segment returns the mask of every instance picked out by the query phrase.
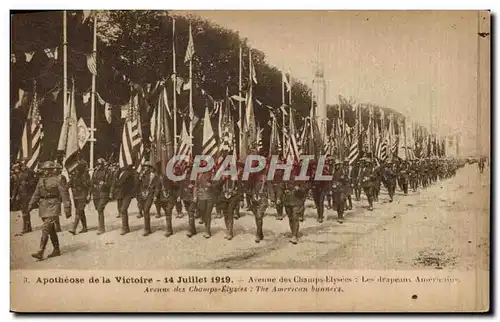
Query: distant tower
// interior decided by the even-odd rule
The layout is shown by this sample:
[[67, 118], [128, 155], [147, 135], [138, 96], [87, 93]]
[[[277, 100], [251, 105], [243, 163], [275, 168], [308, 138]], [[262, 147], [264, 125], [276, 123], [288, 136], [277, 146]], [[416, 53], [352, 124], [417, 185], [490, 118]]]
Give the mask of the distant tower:
[[325, 137], [326, 133], [326, 121], [327, 117], [326, 108], [326, 82], [324, 78], [324, 71], [322, 63], [318, 61], [317, 63], [314, 80], [313, 81], [313, 89], [314, 99], [316, 103], [316, 112], [315, 110], [316, 120], [322, 137]]

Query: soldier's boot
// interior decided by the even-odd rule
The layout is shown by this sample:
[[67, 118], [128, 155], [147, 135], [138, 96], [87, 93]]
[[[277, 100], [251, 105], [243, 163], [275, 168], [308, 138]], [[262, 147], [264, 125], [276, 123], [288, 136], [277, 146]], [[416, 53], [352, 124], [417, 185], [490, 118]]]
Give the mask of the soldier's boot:
[[280, 199], [276, 204], [276, 208], [277, 212], [276, 220], [283, 220], [284, 217], [283, 212], [283, 205]]
[[188, 226], [188, 230], [187, 237], [189, 237], [189, 238], [197, 234], [195, 223], [195, 219], [193, 215], [189, 215]]
[[234, 222], [234, 217], [231, 215], [233, 214], [227, 213], [229, 214], [224, 214], [224, 219], [226, 227], [226, 234], [224, 238], [228, 240], [230, 240], [233, 238], [234, 234], [233, 230]]
[[86, 217], [87, 216], [83, 213], [81, 216], [82, 228], [79, 232], [80, 233], [84, 233], [88, 232]]
[[299, 243], [298, 242], [299, 220], [293, 219], [291, 221], [291, 226], [292, 236], [290, 240], [290, 243], [295, 244]]
[[161, 206], [157, 203], [155, 203], [156, 211], [155, 219], [156, 218], [161, 218]]
[[204, 221], [205, 225], [205, 232], [203, 236], [207, 239], [211, 237], [211, 214], [206, 214], [205, 217], [206, 217]]
[[234, 210], [234, 219], [237, 220], [240, 218], [240, 208], [239, 203], [238, 203]]
[[349, 195], [347, 196], [348, 202], [348, 210], [352, 210], [353, 206], [352, 205], [352, 200], [351, 195]]
[[23, 227], [22, 234], [32, 232], [31, 219], [31, 218], [29, 214], [27, 215], [23, 215]]
[[80, 221], [81, 218], [80, 215], [77, 214], [74, 219], [72, 227], [69, 231], [71, 234], [76, 235], [76, 230]]
[[52, 230], [49, 235], [53, 246], [53, 250], [48, 256], [48, 258], [56, 257], [61, 255], [59, 246], [59, 242], [57, 234], [55, 230]]
[[39, 260], [43, 260], [43, 254], [49, 239], [49, 236], [44, 234], [42, 234], [39, 251], [30, 255], [33, 257]]
[[182, 209], [182, 203], [180, 202], [176, 202], [176, 207], [175, 205], [176, 211], [176, 218], [183, 218], [184, 216], [184, 215], [182, 211], [183, 207]]
[[139, 215], [138, 213], [137, 218], [143, 218], [144, 217], [144, 213], [142, 209], [142, 207], [140, 207], [139, 210]]
[[373, 209], [373, 201], [372, 196], [368, 196], [368, 200], [369, 204], [368, 210], [372, 211]]
[[344, 214], [344, 206], [342, 201], [341, 204], [338, 208], [337, 211], [338, 217], [337, 222], [341, 224], [343, 223], [344, 219], [343, 212]]
[[56, 232], [60, 232], [62, 231], [60, 223], [60, 219], [58, 216], [55, 222], [55, 228]]
[[258, 243], [262, 240], [264, 239], [263, 230], [263, 219], [261, 218], [257, 218], [257, 217], [255, 218], [256, 224], [256, 231], [255, 242]]
[[103, 210], [99, 210], [98, 213], [98, 228], [97, 235], [101, 235], [101, 234], [105, 233], [105, 223], [104, 212]]
[[142, 235], [143, 237], [147, 236], [151, 234], [151, 221], [150, 214], [148, 213], [144, 213], [143, 218], [144, 216], [144, 229]]
[[172, 216], [171, 214], [167, 214], [165, 215], [166, 219], [166, 226], [165, 237], [169, 238], [172, 234], [173, 236], [172, 220]]
[[120, 235], [124, 235], [130, 232], [128, 217], [128, 214], [124, 213], [122, 213], [121, 216], [122, 221], [122, 225]]
[[247, 204], [246, 210], [251, 210], [252, 200], [252, 196], [248, 194], [246, 194], [246, 206]]

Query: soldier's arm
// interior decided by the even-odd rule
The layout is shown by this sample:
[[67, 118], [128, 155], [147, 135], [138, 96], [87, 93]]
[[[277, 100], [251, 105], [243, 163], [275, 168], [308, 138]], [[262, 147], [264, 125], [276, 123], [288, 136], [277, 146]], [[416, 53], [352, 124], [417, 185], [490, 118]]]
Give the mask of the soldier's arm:
[[61, 182], [58, 183], [57, 187], [59, 191], [60, 196], [62, 201], [65, 212], [67, 213], [71, 212], [71, 203], [69, 193], [69, 191], [67, 187], [63, 182], [61, 178]]
[[89, 198], [91, 197], [92, 189], [92, 182], [90, 176], [91, 175], [87, 172], [85, 176], [85, 182], [87, 190], [86, 195], [87, 198]]
[[40, 199], [40, 181], [39, 181], [31, 198], [27, 209], [32, 210], [39, 201]]

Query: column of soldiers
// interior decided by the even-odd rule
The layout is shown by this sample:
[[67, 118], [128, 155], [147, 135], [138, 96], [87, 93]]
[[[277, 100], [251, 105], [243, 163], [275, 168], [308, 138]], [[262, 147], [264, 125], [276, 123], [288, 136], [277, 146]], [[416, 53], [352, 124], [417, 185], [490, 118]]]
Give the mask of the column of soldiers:
[[[160, 172], [157, 166], [146, 163], [142, 165], [143, 170], [139, 174], [133, 166], [120, 167], [99, 158], [91, 177], [86, 161], [81, 160], [70, 174], [68, 183], [61, 174], [62, 166], [50, 161], [43, 163], [36, 174], [26, 166], [25, 160], [21, 160], [12, 169], [11, 201], [16, 201], [23, 218], [22, 234], [31, 232], [30, 210], [38, 207], [43, 223], [40, 250], [32, 256], [42, 260], [47, 240], [51, 239], [54, 249], [49, 258], [60, 255], [57, 233], [61, 231], [59, 220], [61, 202], [69, 219], [71, 212], [70, 189], [75, 209], [75, 218], [69, 232], [75, 235], [77, 227], [81, 224], [80, 233], [86, 233], [88, 229], [85, 209], [91, 199], [98, 214], [98, 235], [105, 233], [105, 209], [110, 200], [117, 200], [117, 217], [121, 219], [121, 236], [130, 233], [128, 209], [133, 198], [137, 199], [139, 218], [143, 218], [143, 237], [152, 234], [150, 209], [154, 203], [157, 211], [156, 218], [160, 218], [162, 209], [165, 214], [165, 237], [173, 235], [172, 215], [174, 207], [180, 215], [183, 206], [188, 215], [188, 237], [196, 236], [196, 217], [204, 227], [204, 238], [211, 238], [212, 210], [215, 206], [224, 218], [227, 241], [234, 238], [234, 220], [239, 218], [239, 211], [246, 199], [248, 207], [255, 217], [255, 242], [259, 243], [265, 238], [263, 229], [265, 213], [268, 208], [276, 208], [276, 220], [282, 220], [285, 213], [288, 218], [291, 235], [290, 242], [294, 244], [298, 242], [300, 222], [304, 220], [305, 203], [310, 190], [318, 212], [318, 222], [324, 222], [324, 197], [338, 214], [337, 222], [344, 223], [344, 212], [353, 208], [351, 194], [359, 201], [363, 191], [368, 203], [368, 209], [372, 211], [378, 198], [381, 183], [387, 189], [390, 201], [394, 200], [396, 185], [400, 187], [404, 194], [408, 194], [408, 185], [415, 192], [419, 186], [424, 188], [439, 179], [445, 179], [455, 175], [457, 169], [463, 166], [463, 161], [441, 159], [427, 159], [408, 161], [395, 158], [385, 162], [375, 159], [368, 153], [350, 167], [347, 159], [343, 161], [328, 157], [323, 175], [332, 174], [332, 180], [319, 185], [314, 179], [315, 165], [309, 173], [310, 180], [298, 181], [300, 163], [294, 163], [289, 180], [283, 180], [284, 170], [277, 169], [272, 181], [267, 181], [267, 169], [251, 175], [248, 181], [241, 180], [244, 163], [238, 163], [239, 179], [235, 180], [229, 176], [214, 181], [215, 170], [200, 174], [196, 180], [172, 181]], [[174, 174], [190, 173], [193, 162], [175, 164]]]

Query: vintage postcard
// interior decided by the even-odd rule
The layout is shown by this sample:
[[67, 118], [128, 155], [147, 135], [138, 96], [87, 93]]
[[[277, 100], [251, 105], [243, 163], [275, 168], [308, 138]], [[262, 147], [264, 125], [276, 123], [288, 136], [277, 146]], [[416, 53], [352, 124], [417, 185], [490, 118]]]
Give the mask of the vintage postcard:
[[11, 310], [15, 312], [485, 312], [490, 310], [490, 11], [276, 11], [66, 10], [38, 12], [11, 12], [10, 137]]

